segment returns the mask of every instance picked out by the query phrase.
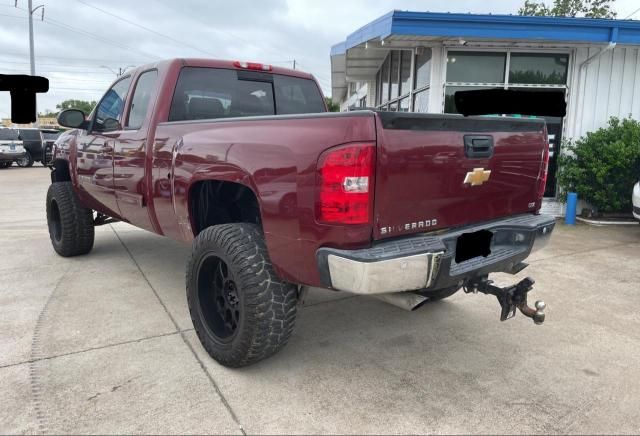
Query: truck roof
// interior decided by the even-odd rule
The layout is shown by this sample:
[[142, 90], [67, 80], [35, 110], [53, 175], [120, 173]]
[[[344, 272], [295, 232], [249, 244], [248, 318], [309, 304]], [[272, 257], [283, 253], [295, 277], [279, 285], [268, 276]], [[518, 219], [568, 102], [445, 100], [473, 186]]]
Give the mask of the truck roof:
[[[138, 67], [131, 72], [153, 68], [169, 68], [174, 64], [180, 64], [183, 66], [220, 68], [242, 70], [244, 69], [236, 65], [239, 62], [247, 62], [241, 59], [237, 60], [223, 60], [203, 58], [173, 58], [143, 65]], [[268, 64], [263, 65], [269, 65], [271, 69], [263, 72], [268, 73], [285, 75], [308, 79], [315, 79], [311, 74], [302, 71], [279, 67]]]

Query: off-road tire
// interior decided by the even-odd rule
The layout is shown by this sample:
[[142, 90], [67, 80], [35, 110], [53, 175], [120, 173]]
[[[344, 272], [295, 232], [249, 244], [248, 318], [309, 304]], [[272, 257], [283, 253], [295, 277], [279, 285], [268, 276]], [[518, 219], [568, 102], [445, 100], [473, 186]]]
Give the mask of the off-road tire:
[[446, 288], [432, 291], [426, 290], [419, 291], [420, 294], [428, 298], [429, 302], [437, 301], [445, 299], [453, 295], [462, 288], [458, 286], [453, 286]]
[[[276, 274], [271, 264], [260, 228], [256, 224], [236, 223], [212, 226], [205, 229], [194, 240], [186, 272], [186, 286], [188, 305], [195, 330], [204, 348], [219, 363], [228, 367], [242, 367], [255, 363], [276, 353], [286, 345], [294, 329], [297, 305], [297, 287], [281, 280]], [[221, 330], [212, 323], [223, 321], [218, 306], [212, 310], [203, 310], [213, 304], [206, 299], [210, 292], [221, 298], [213, 289], [216, 285], [206, 285], [210, 282], [217, 283], [217, 275], [211, 272], [213, 264], [218, 265], [220, 260], [226, 263], [227, 279], [234, 284], [236, 299], [234, 308], [238, 310], [238, 319], [234, 332], [227, 337], [222, 337], [213, 330]]]
[[34, 160], [30, 152], [26, 151], [25, 157], [19, 159], [15, 162], [21, 167], [29, 167], [33, 166], [34, 162]]
[[89, 253], [93, 247], [95, 235], [92, 210], [82, 205], [73, 190], [71, 182], [57, 182], [50, 185], [47, 194], [47, 202], [46, 206], [47, 220], [50, 237], [54, 250], [63, 257], [70, 257]]

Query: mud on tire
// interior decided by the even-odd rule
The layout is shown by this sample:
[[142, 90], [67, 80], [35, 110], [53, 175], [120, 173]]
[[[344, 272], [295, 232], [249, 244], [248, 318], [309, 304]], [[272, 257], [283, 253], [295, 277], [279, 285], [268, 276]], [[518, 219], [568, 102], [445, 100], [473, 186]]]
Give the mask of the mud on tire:
[[90, 252], [94, 243], [94, 236], [93, 211], [81, 204], [74, 191], [71, 182], [58, 182], [50, 185], [47, 193], [46, 208], [47, 220], [50, 237], [54, 250], [60, 255], [66, 257], [81, 255]]
[[297, 288], [277, 277], [271, 264], [260, 228], [253, 224], [237, 223], [212, 226], [202, 231], [194, 241], [186, 273], [186, 287], [189, 309], [196, 332], [206, 351], [218, 362], [229, 367], [241, 367], [255, 363], [272, 355], [285, 346], [293, 331], [297, 305]]

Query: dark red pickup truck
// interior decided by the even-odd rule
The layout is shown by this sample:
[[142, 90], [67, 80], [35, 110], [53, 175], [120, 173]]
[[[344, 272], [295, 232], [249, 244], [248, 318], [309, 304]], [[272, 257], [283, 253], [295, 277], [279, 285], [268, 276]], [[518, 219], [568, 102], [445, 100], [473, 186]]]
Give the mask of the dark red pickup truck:
[[117, 220], [194, 245], [187, 267], [187, 297], [197, 334], [210, 355], [226, 366], [243, 366], [267, 357], [285, 345], [292, 332], [298, 302], [307, 285], [376, 296], [410, 310], [425, 301], [444, 298], [461, 289], [496, 295], [502, 308], [502, 320], [512, 317], [516, 307], [539, 324], [544, 320], [543, 302], [534, 309], [527, 306], [526, 296], [533, 283], [526, 280], [508, 288], [495, 288], [487, 278], [490, 272], [519, 272], [530, 252], [548, 240], [555, 220], [539, 214], [547, 170], [548, 146], [544, 120], [500, 117], [476, 117], [368, 111], [327, 114], [322, 94], [312, 75], [260, 64], [196, 59], [175, 59], [137, 68], [116, 80], [89, 117], [76, 109], [61, 112], [58, 123], [78, 130], [63, 136], [53, 148], [52, 181], [47, 197], [47, 215], [53, 248], [63, 257], [89, 253], [94, 243], [94, 226]]

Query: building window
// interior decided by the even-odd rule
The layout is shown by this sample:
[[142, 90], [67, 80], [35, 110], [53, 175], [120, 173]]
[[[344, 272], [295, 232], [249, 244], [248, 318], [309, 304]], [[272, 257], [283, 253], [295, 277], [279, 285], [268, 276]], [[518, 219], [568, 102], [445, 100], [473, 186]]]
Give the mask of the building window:
[[392, 51], [390, 55], [391, 68], [390, 73], [390, 85], [391, 83], [390, 92], [390, 98], [393, 99], [397, 98], [399, 96], [400, 84], [400, 51]]
[[[411, 72], [413, 50], [394, 50], [390, 51], [376, 75], [376, 88], [378, 92], [375, 101], [376, 107], [383, 110], [408, 112], [416, 101], [420, 104], [420, 111], [427, 111], [429, 94], [431, 67], [431, 50], [427, 48], [421, 48], [416, 55], [415, 64], [416, 71]], [[414, 78], [412, 91], [412, 75]]]
[[430, 89], [425, 89], [425, 90], [418, 92], [414, 94], [414, 112], [428, 112], [429, 95]]
[[486, 87], [478, 86], [453, 86], [447, 85], [445, 89], [444, 108], [444, 113], [460, 113], [457, 109], [455, 104], [454, 97], [455, 92], [459, 91], [463, 91], [485, 89], [491, 89], [495, 87], [491, 86]]
[[349, 82], [349, 96], [350, 96], [356, 93], [358, 89], [357, 82]]
[[415, 80], [415, 88], [419, 89], [430, 84], [431, 68], [431, 60], [432, 54], [430, 49], [426, 49], [422, 48], [416, 56], [415, 63], [416, 63]]
[[403, 112], [409, 112], [410, 108], [410, 96], [409, 96], [402, 98], [399, 102], [398, 111]]
[[500, 88], [508, 89], [513, 86], [558, 89], [566, 89], [568, 65], [568, 54], [530, 53], [514, 52], [510, 50], [503, 52], [461, 51], [448, 51], [447, 56], [446, 82], [444, 94], [444, 113], [458, 113], [454, 99], [455, 92], [465, 90]]
[[492, 83], [499, 84], [504, 83], [505, 76], [506, 53], [477, 52], [460, 52], [452, 51], [447, 53], [447, 65], [446, 82]]
[[383, 104], [389, 102], [389, 88], [390, 80], [389, 82], [390, 64], [390, 60], [388, 55], [382, 66], [381, 73], [381, 103]]
[[403, 95], [410, 92], [411, 65], [411, 59], [412, 51], [400, 51], [401, 58], [400, 65], [400, 90], [399, 95]]
[[381, 102], [381, 70], [378, 70], [377, 74], [376, 75], [376, 83], [375, 90], [376, 88], [375, 99], [375, 106], [378, 106]]
[[568, 55], [564, 54], [540, 54], [518, 53], [512, 53], [510, 59], [509, 78], [508, 82], [512, 84], [542, 84], [565, 85], [567, 81], [568, 59]]

